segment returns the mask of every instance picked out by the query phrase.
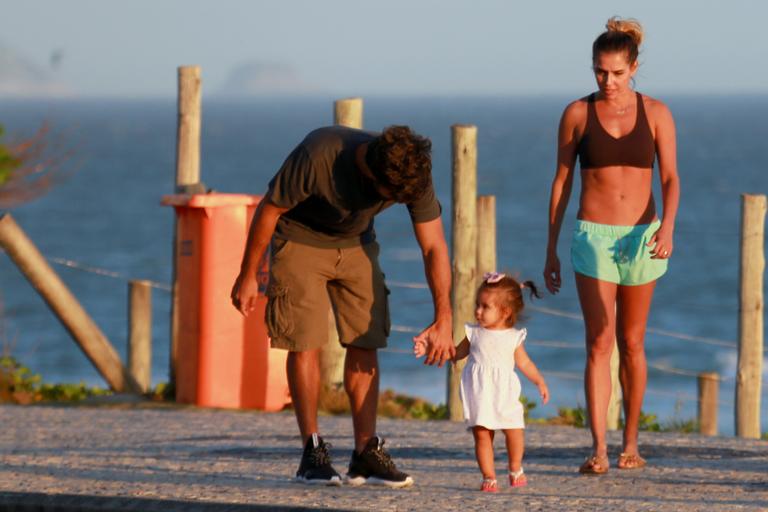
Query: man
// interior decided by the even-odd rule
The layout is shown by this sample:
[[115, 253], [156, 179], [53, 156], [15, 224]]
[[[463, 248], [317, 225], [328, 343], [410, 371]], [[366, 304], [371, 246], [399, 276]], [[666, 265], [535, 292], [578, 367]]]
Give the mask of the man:
[[303, 483], [341, 485], [341, 477], [332, 467], [327, 446], [318, 433], [317, 414], [320, 379], [319, 349], [328, 341], [327, 322], [328, 307], [333, 307], [341, 344], [346, 348], [344, 384], [352, 410], [355, 446], [347, 474], [347, 482], [355, 486], [366, 483], [400, 487], [411, 485], [414, 480], [395, 466], [376, 432], [379, 374], [376, 349], [385, 348], [390, 326], [387, 291], [378, 261], [378, 247], [373, 226], [373, 216], [395, 203], [406, 204], [423, 257], [426, 275], [433, 297], [435, 320], [418, 337], [429, 346], [426, 363], [442, 365], [454, 355], [450, 298], [450, 265], [440, 214], [431, 179], [431, 143], [405, 126], [391, 126], [379, 135], [335, 125], [313, 131], [293, 150], [273, 179], [253, 218], [240, 272], [232, 291], [232, 303], [245, 315], [252, 311], [258, 291], [256, 275], [261, 257], [272, 241], [266, 322], [273, 347], [289, 350], [286, 371], [304, 450], [296, 478]]

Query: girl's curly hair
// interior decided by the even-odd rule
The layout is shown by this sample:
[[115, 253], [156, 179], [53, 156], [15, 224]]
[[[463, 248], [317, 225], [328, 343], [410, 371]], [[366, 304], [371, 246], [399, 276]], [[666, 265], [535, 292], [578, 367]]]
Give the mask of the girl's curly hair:
[[524, 308], [523, 294], [522, 291], [524, 287], [530, 290], [530, 298], [541, 298], [538, 290], [534, 282], [529, 280], [528, 281], [520, 282], [508, 275], [504, 275], [499, 279], [489, 282], [488, 278], [483, 281], [478, 290], [478, 294], [483, 291], [491, 291], [495, 293], [499, 300], [499, 306], [509, 309], [511, 314], [507, 322], [507, 327], [513, 327], [516, 323], [520, 313]]

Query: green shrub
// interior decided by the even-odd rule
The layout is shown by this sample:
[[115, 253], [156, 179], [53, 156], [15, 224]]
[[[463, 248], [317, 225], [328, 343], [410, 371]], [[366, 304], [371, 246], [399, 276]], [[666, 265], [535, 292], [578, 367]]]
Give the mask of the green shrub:
[[0, 356], [0, 402], [20, 404], [24, 405], [37, 402], [60, 401], [79, 401], [92, 396], [99, 396], [112, 394], [110, 390], [94, 387], [88, 387], [84, 383], [74, 384], [42, 384], [40, 375], [32, 373], [30, 369], [20, 363], [10, 355]]
[[41, 379], [39, 375], [34, 374], [26, 367], [22, 365], [14, 358], [8, 355], [0, 356], [0, 402], [24, 404], [31, 403], [38, 400], [37, 394]]
[[525, 422], [529, 421], [530, 412], [537, 407], [537, 402], [532, 401], [525, 396], [521, 394], [520, 399], [524, 409], [524, 418]]
[[[12, 155], [6, 146], [0, 142], [0, 186], [1, 186], [10, 179], [13, 170], [19, 167], [21, 161]], [[3, 127], [0, 125], [0, 138], [1, 140], [4, 132]]]
[[585, 428], [587, 425], [587, 413], [585, 408], [579, 405], [575, 408], [563, 407], [558, 408], [558, 416], [549, 420], [547, 423], [557, 425], [566, 425], [581, 428]]
[[673, 419], [663, 423], [661, 426], [661, 431], [666, 432], [693, 433], [698, 433], [700, 429], [699, 421], [695, 419], [682, 420], [680, 419]]

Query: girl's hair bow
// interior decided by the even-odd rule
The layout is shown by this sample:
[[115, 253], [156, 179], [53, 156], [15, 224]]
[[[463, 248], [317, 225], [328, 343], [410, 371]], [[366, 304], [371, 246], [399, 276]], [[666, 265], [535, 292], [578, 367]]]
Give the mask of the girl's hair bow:
[[491, 283], [491, 284], [496, 283], [500, 281], [505, 277], [505, 273], [493, 272], [486, 272], [483, 277], [484, 282]]

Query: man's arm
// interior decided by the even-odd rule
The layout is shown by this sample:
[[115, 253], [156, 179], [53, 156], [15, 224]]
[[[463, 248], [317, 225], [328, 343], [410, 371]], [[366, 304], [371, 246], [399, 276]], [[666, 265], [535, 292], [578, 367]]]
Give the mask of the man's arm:
[[434, 322], [423, 331], [414, 339], [426, 342], [427, 350], [425, 364], [432, 365], [436, 363], [440, 366], [455, 356], [455, 348], [452, 337], [452, 312], [450, 300], [451, 278], [451, 272], [447, 246], [444, 235], [442, 222], [439, 216], [434, 220], [422, 223], [414, 223], [414, 232], [422, 252], [426, 277], [433, 297], [434, 313]]
[[247, 316], [254, 308], [258, 293], [257, 273], [265, 251], [269, 244], [280, 216], [289, 209], [273, 205], [265, 197], [260, 203], [255, 212], [250, 226], [249, 233], [241, 265], [241, 271], [234, 284], [231, 294], [232, 303], [242, 314]]

